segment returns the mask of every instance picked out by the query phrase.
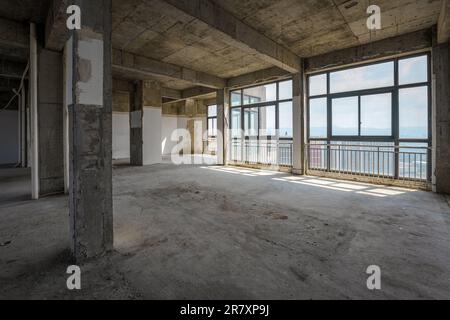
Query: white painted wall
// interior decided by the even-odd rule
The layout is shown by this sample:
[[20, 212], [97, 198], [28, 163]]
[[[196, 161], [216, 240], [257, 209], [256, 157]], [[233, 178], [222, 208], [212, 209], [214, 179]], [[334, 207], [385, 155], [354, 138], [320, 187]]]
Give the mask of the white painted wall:
[[173, 149], [176, 145], [177, 143], [176, 141], [172, 141], [171, 137], [173, 132], [178, 128], [178, 118], [177, 116], [173, 116], [163, 115], [162, 118], [161, 147], [163, 156], [164, 155], [169, 155], [171, 154]]
[[162, 133], [162, 109], [160, 108], [144, 107], [143, 120], [143, 164], [148, 165], [162, 163], [161, 141]]
[[130, 118], [128, 112], [114, 112], [112, 117], [113, 119], [113, 159], [126, 159], [130, 158], [130, 124], [129, 122]]
[[19, 160], [19, 150], [18, 115], [18, 111], [10, 110], [6, 110], [0, 113], [0, 164], [16, 164]]

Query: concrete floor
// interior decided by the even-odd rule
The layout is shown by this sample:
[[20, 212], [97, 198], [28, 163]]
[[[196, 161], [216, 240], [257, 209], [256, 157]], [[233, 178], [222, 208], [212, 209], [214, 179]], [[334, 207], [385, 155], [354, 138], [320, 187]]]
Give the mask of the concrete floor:
[[[285, 174], [243, 169], [162, 164], [140, 168], [118, 166], [114, 171], [114, 198], [115, 250], [112, 254], [82, 266], [82, 291], [70, 293], [65, 286], [66, 278], [65, 269], [70, 265], [67, 196], [48, 197], [37, 201], [27, 200], [29, 189], [29, 171], [16, 169], [0, 170], [0, 299], [22, 298], [29, 299], [73, 299], [77, 298], [150, 299], [361, 299], [448, 298], [450, 286], [450, 206], [446, 197], [430, 193], [309, 177], [295, 177]], [[374, 292], [367, 289], [365, 269], [370, 265], [380, 265], [382, 272], [382, 290]]]

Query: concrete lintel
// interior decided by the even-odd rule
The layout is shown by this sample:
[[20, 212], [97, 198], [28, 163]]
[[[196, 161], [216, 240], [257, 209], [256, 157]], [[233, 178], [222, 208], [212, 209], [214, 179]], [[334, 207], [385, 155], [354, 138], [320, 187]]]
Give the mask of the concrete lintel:
[[355, 47], [344, 49], [313, 57], [307, 58], [305, 61], [305, 72], [310, 73], [344, 65], [354, 64], [364, 62], [369, 60], [373, 60], [420, 50], [431, 48], [432, 44], [432, 29], [424, 29], [419, 31], [398, 36]]
[[438, 28], [437, 32], [438, 42], [440, 44], [450, 41], [450, 1], [448, 0], [442, 0], [442, 6], [440, 14], [438, 21]]
[[276, 67], [266, 69], [242, 75], [232, 78], [228, 79], [227, 84], [227, 88], [237, 88], [242, 87], [249, 86], [261, 83], [265, 83], [284, 78], [291, 77], [292, 75], [291, 73]]
[[181, 11], [205, 23], [223, 34], [226, 41], [232, 45], [251, 54], [255, 54], [263, 60], [276, 66], [292, 73], [297, 73], [300, 69], [300, 62], [299, 57], [288, 49], [282, 46], [236, 18], [231, 14], [217, 4], [210, 0], [164, 0], [169, 4]]
[[226, 80], [215, 76], [183, 67], [159, 61], [127, 52], [122, 51], [117, 49], [113, 49], [113, 70], [127, 72], [131, 75], [136, 74], [150, 77], [157, 76], [186, 81], [196, 85], [208, 87], [216, 89], [225, 87], [226, 83]]

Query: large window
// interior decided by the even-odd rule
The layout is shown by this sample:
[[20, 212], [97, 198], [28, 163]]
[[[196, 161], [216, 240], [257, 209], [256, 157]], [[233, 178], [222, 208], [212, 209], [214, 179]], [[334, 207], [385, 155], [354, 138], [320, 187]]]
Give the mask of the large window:
[[231, 134], [232, 138], [231, 157], [233, 161], [268, 164], [291, 165], [292, 159], [293, 117], [293, 84], [292, 80], [284, 80], [263, 85], [256, 86], [233, 91], [230, 93], [231, 105]]
[[292, 79], [283, 81], [237, 90], [231, 92], [231, 120], [232, 138], [238, 138], [242, 137], [239, 133], [241, 129], [245, 138], [263, 138], [276, 139], [277, 137], [281, 139], [292, 139], [293, 133], [293, 120], [292, 99], [293, 95], [292, 90]]
[[[342, 152], [342, 145], [351, 145], [377, 146], [370, 149], [371, 155], [370, 165], [378, 168], [384, 166], [383, 161], [377, 158], [378, 164], [373, 158], [377, 156], [388, 157], [393, 162], [387, 171], [398, 177], [404, 176], [403, 167], [413, 168], [422, 172], [413, 177], [423, 178], [423, 174], [430, 176], [429, 148], [431, 144], [430, 125], [430, 54], [419, 54], [412, 56], [402, 57], [380, 62], [312, 75], [308, 76], [308, 136], [310, 145], [325, 144], [328, 148], [322, 148], [322, 153], [314, 153], [315, 157], [325, 157], [316, 161], [331, 170], [336, 166], [342, 171], [339, 161], [355, 162], [357, 153], [333, 155], [333, 146], [338, 145], [337, 152]], [[427, 159], [427, 171], [423, 167], [423, 163]], [[382, 149], [389, 144], [393, 149]], [[337, 160], [343, 155], [347, 160]], [[368, 173], [361, 167], [360, 172]], [[408, 169], [409, 175], [414, 169]], [[364, 150], [363, 156], [369, 154]], [[412, 162], [403, 163], [407, 159]], [[363, 164], [356, 162], [359, 167]]]

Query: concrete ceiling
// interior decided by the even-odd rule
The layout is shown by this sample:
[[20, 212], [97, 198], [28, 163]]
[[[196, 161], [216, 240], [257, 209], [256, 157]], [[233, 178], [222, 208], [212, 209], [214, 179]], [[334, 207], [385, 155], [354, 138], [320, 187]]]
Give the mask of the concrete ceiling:
[[220, 32], [210, 27], [204, 23], [176, 9], [163, 1], [157, 0], [131, 0], [127, 1], [119, 0], [113, 0], [113, 47], [161, 61], [186, 67], [223, 78], [228, 78], [262, 69], [272, 67], [266, 62], [261, 60], [255, 55], [250, 55], [222, 41]]
[[[288, 48], [299, 56], [308, 57], [391, 37], [430, 27], [437, 23], [441, 7], [441, 0], [309, 0], [225, 0], [212, 0], [244, 22], [278, 43]], [[382, 30], [370, 33], [366, 26], [367, 16], [366, 11], [369, 6], [374, 4], [380, 6], [382, 15]]]
[[50, 4], [52, 0], [0, 0], [0, 18], [10, 19], [15, 21], [24, 22], [28, 22], [30, 21], [34, 22], [41, 23], [45, 22]]
[[[441, 6], [441, 0], [381, 0], [377, 1], [359, 0], [210, 0], [252, 28], [301, 57], [309, 57], [407, 33], [430, 27], [437, 23]], [[113, 0], [113, 44], [114, 48], [168, 63], [189, 68], [223, 78], [229, 78], [273, 67], [270, 63], [261, 59], [257, 54], [253, 55], [225, 41], [221, 32], [162, 0]], [[365, 10], [371, 3], [381, 6], [383, 30], [370, 33], [366, 26], [368, 15]], [[185, 89], [192, 85], [183, 81], [172, 80], [162, 84], [175, 89]], [[163, 82], [168, 80], [158, 79]]]

